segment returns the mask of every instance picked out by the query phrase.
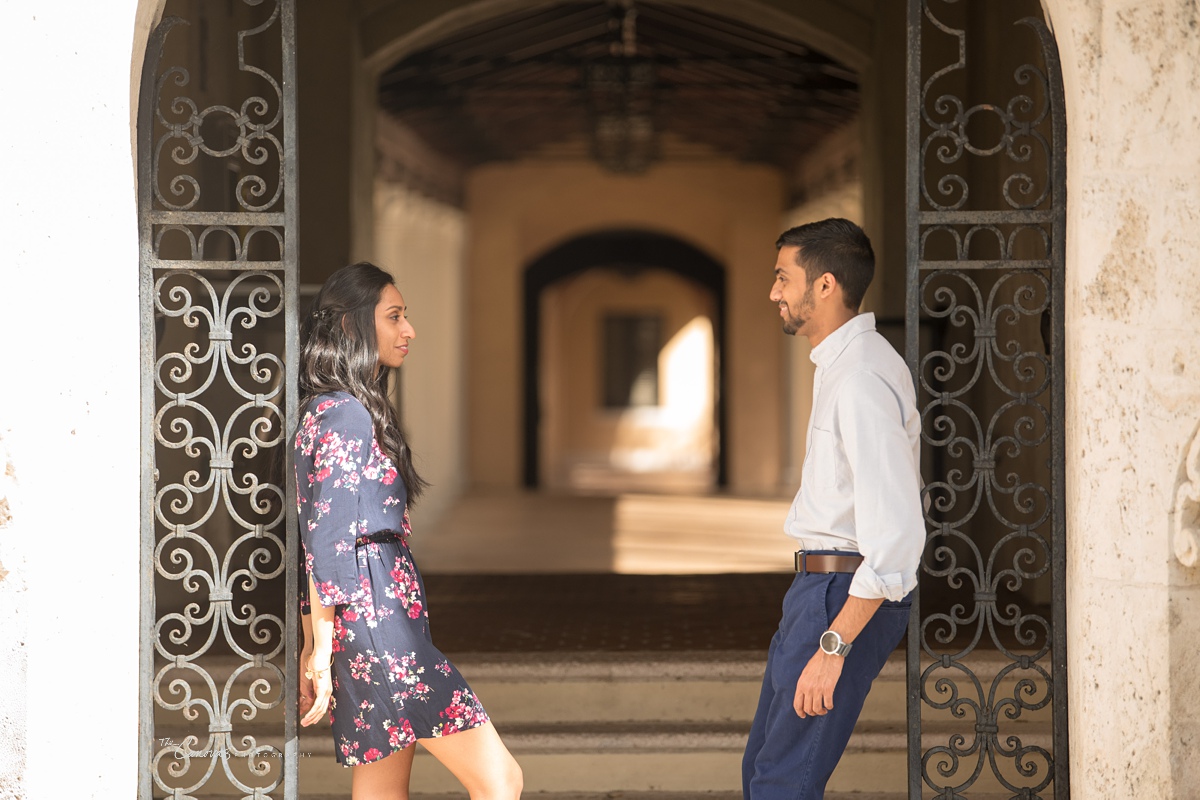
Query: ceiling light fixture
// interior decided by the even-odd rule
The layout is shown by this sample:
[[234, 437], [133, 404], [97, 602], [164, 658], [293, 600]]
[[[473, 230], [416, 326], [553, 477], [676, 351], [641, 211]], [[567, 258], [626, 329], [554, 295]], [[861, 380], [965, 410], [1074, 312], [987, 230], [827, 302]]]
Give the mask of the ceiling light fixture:
[[652, 58], [639, 55], [636, 26], [637, 12], [630, 0], [626, 0], [619, 26], [621, 40], [610, 43], [610, 55], [587, 62], [584, 66], [584, 82], [592, 123], [592, 155], [604, 168], [617, 173], [643, 173], [658, 156], [658, 143], [653, 114], [656, 79], [655, 65]]

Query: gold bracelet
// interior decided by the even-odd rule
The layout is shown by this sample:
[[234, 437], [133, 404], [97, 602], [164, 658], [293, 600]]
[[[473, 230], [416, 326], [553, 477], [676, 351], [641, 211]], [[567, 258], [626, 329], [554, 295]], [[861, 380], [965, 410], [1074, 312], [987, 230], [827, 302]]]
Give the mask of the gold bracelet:
[[330, 663], [325, 668], [319, 669], [313, 669], [311, 659], [309, 663], [308, 668], [305, 673], [305, 678], [311, 680], [316, 676], [319, 676], [329, 671], [333, 662], [331, 657]]

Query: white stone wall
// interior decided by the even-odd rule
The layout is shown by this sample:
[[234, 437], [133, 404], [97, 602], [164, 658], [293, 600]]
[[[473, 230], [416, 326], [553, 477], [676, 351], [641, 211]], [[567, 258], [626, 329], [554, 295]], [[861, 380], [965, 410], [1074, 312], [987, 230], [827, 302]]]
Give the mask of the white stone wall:
[[0, 797], [63, 798], [66, 777], [73, 797], [130, 798], [137, 790], [139, 550], [138, 248], [131, 132], [131, 58], [138, 4], [135, 0], [93, 3], [8, 0], [0, 5], [0, 78], [6, 124], [0, 127], [0, 430], [6, 452], [4, 489], [11, 517], [0, 530], [0, 557], [8, 574], [0, 580], [0, 774]]
[[1067, 353], [1068, 591], [1072, 795], [1083, 798], [1186, 798], [1200, 792], [1200, 671], [1200, 570], [1185, 568], [1172, 557], [1171, 513], [1187, 447], [1200, 424], [1200, 120], [1200, 11], [1195, 3], [1170, 0], [1049, 0], [1048, 6], [1063, 59], [1069, 134]]
[[[7, 647], [0, 648], [0, 678], [6, 686], [23, 687], [27, 679], [28, 653], [27, 645], [29, 612], [28, 589], [25, 579], [27, 568], [18, 526], [12, 524], [13, 517], [21, 514], [16, 468], [9, 454], [4, 430], [0, 428], [0, 621]], [[25, 732], [28, 712], [27, 696], [23, 690], [0, 693], [0, 800], [13, 800], [24, 797], [26, 754]]]

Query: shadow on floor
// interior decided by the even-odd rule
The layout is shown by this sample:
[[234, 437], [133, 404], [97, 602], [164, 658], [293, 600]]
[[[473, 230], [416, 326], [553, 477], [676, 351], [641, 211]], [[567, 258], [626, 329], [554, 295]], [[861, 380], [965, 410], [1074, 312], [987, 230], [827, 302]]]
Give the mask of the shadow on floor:
[[779, 622], [782, 599], [795, 574], [633, 575], [605, 574], [471, 575], [430, 575], [425, 577], [434, 643], [449, 654], [472, 652], [674, 651], [743, 650], [765, 652]]

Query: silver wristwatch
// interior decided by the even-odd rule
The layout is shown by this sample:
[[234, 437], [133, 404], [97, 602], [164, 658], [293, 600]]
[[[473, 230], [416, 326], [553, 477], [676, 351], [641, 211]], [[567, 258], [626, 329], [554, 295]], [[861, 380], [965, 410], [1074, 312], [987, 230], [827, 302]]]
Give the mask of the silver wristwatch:
[[844, 642], [839, 634], [833, 630], [827, 630], [820, 636], [820, 647], [823, 652], [827, 654], [841, 657], [845, 657], [851, 649], [852, 644]]

